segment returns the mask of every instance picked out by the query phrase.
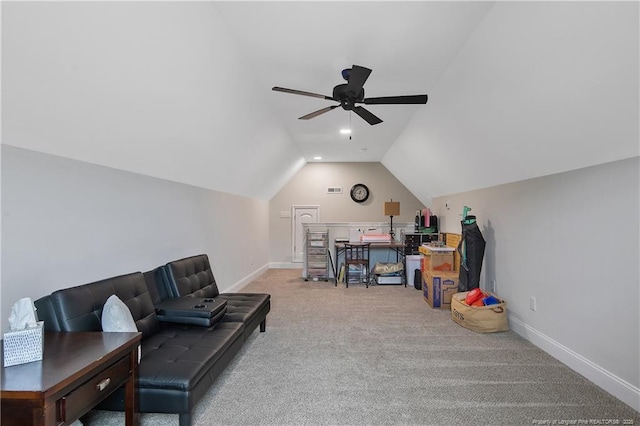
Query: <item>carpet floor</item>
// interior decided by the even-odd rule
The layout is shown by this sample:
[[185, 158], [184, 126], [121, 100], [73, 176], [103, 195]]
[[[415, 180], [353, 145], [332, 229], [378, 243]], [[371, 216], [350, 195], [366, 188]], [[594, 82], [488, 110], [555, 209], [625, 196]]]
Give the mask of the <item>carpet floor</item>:
[[[238, 354], [194, 409], [193, 426], [232, 425], [439, 425], [640, 424], [640, 414], [552, 357], [511, 331], [491, 334], [478, 334], [463, 328], [452, 321], [450, 311], [432, 309], [424, 301], [420, 292], [411, 287], [350, 284], [349, 288], [329, 282], [305, 282], [300, 276], [301, 270], [271, 269], [244, 288], [243, 292], [264, 292], [273, 295], [265, 333], [254, 332]], [[112, 426], [125, 424], [122, 412], [92, 411], [84, 420], [85, 426]], [[142, 413], [142, 426], [178, 426], [178, 415]]]

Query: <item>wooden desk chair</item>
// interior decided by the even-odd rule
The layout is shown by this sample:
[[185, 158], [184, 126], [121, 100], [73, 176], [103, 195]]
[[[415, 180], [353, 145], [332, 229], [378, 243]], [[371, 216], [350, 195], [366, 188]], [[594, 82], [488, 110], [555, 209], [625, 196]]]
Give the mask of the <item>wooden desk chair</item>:
[[346, 286], [348, 289], [350, 277], [350, 265], [358, 266], [359, 272], [358, 282], [361, 282], [362, 274], [362, 268], [364, 268], [365, 281], [367, 289], [370, 280], [369, 261], [370, 243], [357, 243], [353, 244], [349, 243], [345, 243], [345, 280]]

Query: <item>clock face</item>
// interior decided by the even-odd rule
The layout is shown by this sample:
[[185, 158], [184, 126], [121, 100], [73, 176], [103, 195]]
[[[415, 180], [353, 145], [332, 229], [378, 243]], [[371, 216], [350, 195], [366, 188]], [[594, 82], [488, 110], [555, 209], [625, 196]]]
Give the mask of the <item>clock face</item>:
[[355, 184], [351, 189], [350, 194], [352, 199], [356, 202], [361, 203], [367, 200], [369, 196], [369, 190], [367, 186], [363, 184]]

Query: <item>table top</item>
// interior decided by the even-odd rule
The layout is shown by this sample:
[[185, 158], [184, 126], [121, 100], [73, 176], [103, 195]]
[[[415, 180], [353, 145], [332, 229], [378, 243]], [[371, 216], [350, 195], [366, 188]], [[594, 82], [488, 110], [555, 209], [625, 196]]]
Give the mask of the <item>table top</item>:
[[421, 247], [429, 251], [434, 252], [453, 252], [457, 249], [456, 248], [447, 246], [432, 246], [424, 244], [422, 244]]
[[7, 367], [2, 367], [1, 374], [1, 386], [2, 398], [9, 397], [11, 392], [30, 392], [48, 394], [54, 392], [99, 367], [119, 359], [134, 348], [138, 346], [141, 339], [141, 333], [135, 332], [130, 333], [120, 332], [44, 332], [44, 339], [43, 360]]
[[358, 245], [365, 245], [369, 244], [373, 248], [379, 247], [380, 248], [402, 248], [407, 247], [405, 243], [394, 241], [389, 242], [358, 242], [352, 243], [338, 242], [334, 243], [336, 248], [344, 248], [345, 244]]

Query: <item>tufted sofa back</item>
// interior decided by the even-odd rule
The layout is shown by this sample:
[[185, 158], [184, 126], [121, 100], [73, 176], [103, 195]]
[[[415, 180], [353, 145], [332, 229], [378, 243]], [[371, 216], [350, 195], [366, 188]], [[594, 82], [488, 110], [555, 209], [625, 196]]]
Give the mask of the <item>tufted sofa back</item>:
[[206, 254], [202, 254], [167, 263], [164, 268], [164, 281], [169, 292], [175, 297], [189, 296], [211, 298], [219, 295], [219, 291]]
[[143, 333], [143, 339], [156, 333], [160, 327], [151, 298], [142, 273], [138, 272], [105, 279], [92, 283], [56, 291], [50, 295], [35, 301], [39, 319], [45, 321], [45, 329], [56, 331], [102, 331], [101, 317], [104, 304], [109, 297], [114, 294], [120, 298], [128, 307], [139, 331]]

